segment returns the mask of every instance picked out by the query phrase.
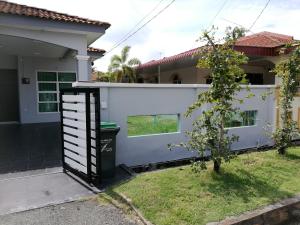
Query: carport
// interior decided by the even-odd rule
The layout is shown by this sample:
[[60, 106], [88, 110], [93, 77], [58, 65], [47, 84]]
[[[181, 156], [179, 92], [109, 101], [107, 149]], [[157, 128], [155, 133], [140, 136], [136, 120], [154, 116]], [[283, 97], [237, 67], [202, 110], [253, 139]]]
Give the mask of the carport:
[[[73, 81], [76, 81], [77, 69], [77, 60], [67, 55], [74, 51], [66, 47], [26, 38], [6, 35], [0, 35], [1, 53], [2, 64], [0, 70], [0, 169], [0, 173], [5, 173], [61, 166], [60, 127], [59, 123], [58, 102], [58, 93], [60, 88], [67, 87], [71, 87]], [[53, 81], [40, 81], [40, 71], [52, 72], [57, 70], [62, 71], [68, 71], [68, 76], [73, 75], [72, 79], [65, 82], [61, 82], [57, 84]], [[55, 89], [49, 86], [55, 84]]]
[[103, 55], [104, 50], [88, 47], [105, 33], [110, 24], [79, 17], [4, 1], [0, 1], [0, 173], [4, 173], [61, 166], [61, 148], [59, 102], [59, 91], [63, 88], [71, 87], [74, 81], [86, 81], [90, 79], [92, 62]]
[[[2, 65], [0, 69], [0, 170], [0, 174], [5, 173], [54, 167], [61, 166], [61, 157], [59, 117], [58, 112], [49, 112], [53, 106], [58, 105], [58, 101], [57, 94], [60, 88], [58, 87], [54, 90], [49, 91], [47, 86], [42, 89], [39, 85], [39, 71], [55, 71], [58, 69], [62, 71], [71, 71], [74, 75], [74, 82], [76, 79], [77, 69], [76, 60], [64, 54], [72, 51], [69, 48], [31, 39], [6, 35], [0, 35]], [[71, 79], [70, 81], [62, 83], [65, 87], [71, 87]], [[43, 81], [42, 85], [50, 85], [55, 83], [46, 83]]]
[[94, 193], [62, 171], [61, 162], [62, 156], [59, 102], [59, 93], [61, 89], [71, 87], [73, 82], [90, 80], [92, 62], [103, 55], [104, 50], [88, 47], [103, 35], [110, 24], [103, 22], [38, 8], [0, 0], [0, 200], [0, 215], [32, 208], [74, 200]]

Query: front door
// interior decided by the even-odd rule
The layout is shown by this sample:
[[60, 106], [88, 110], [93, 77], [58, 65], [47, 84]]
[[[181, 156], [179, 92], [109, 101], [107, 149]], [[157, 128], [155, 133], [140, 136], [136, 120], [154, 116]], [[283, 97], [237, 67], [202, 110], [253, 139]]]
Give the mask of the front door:
[[19, 116], [18, 95], [18, 79], [17, 70], [7, 69], [0, 69], [0, 124], [2, 123], [6, 123], [15, 122], [19, 121]]

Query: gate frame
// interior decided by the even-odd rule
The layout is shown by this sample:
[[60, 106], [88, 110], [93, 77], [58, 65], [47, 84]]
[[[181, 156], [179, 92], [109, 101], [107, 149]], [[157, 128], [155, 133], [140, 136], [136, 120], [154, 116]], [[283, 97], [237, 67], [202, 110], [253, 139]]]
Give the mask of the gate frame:
[[[101, 133], [100, 124], [101, 119], [100, 106], [100, 88], [66, 88], [60, 90], [59, 95], [59, 106], [60, 114], [61, 130], [61, 134], [62, 162], [63, 170], [64, 172], [68, 171], [74, 174], [90, 184], [96, 185], [100, 185], [101, 181], [102, 181], [101, 176], [101, 153], [100, 149], [101, 137], [100, 131]], [[77, 95], [83, 93], [85, 94], [86, 124], [86, 139], [87, 161], [87, 174], [83, 173], [78, 170], [73, 168], [65, 163], [65, 159], [64, 148], [65, 150], [64, 141], [63, 118], [63, 103], [62, 96], [66, 93], [71, 93]], [[91, 93], [95, 100], [95, 151], [96, 165], [92, 164], [91, 159], [92, 156], [91, 151], [92, 147], [91, 146], [91, 110], [90, 99]], [[96, 174], [92, 172], [91, 166], [94, 165], [96, 168]]]

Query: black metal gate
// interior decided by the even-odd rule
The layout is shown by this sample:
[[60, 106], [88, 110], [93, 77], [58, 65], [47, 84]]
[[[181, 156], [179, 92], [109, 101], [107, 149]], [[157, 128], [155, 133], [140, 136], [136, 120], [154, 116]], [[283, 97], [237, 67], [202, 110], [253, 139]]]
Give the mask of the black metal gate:
[[60, 104], [61, 126], [62, 148], [62, 161], [63, 169], [71, 172], [90, 184], [99, 185], [101, 181], [101, 164], [100, 137], [100, 93], [99, 89], [89, 88], [71, 88], [69, 89], [64, 89], [60, 91]]

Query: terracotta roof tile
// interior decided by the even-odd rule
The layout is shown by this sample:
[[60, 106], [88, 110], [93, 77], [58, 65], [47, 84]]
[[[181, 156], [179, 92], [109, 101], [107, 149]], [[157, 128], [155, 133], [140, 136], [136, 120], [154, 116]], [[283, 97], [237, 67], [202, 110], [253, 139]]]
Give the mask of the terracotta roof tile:
[[87, 50], [89, 52], [95, 53], [99, 53], [104, 54], [106, 51], [102, 49], [95, 48], [91, 47], [88, 47]]
[[138, 65], [138, 69], [146, 68], [149, 67], [161, 64], [168, 63], [181, 59], [192, 56], [199, 54], [201, 48], [196, 48], [189, 50], [172, 56], [161, 58], [163, 59], [156, 60], [152, 60], [146, 63], [142, 64], [139, 67]]
[[[274, 55], [274, 48], [276, 48], [292, 42], [294, 40], [292, 36], [285, 35], [281, 34], [268, 32], [262, 32], [240, 38], [235, 44], [237, 50], [240, 51], [240, 49], [247, 54], [254, 55], [258, 53], [258, 55]], [[137, 69], [142, 69], [163, 64], [172, 62], [188, 57], [198, 54], [205, 48], [203, 46], [198, 48], [192, 49], [172, 56], [163, 58], [158, 60], [153, 60], [146, 63], [140, 65]], [[251, 47], [257, 47], [262, 49], [255, 49]]]
[[240, 38], [235, 44], [236, 46], [240, 46], [259, 47], [265, 47], [270, 48], [279, 47], [286, 44], [291, 42], [294, 40], [292, 36], [285, 35], [281, 34], [268, 32], [264, 31], [265, 32], [262, 32]]
[[106, 29], [110, 27], [109, 23], [93, 20], [88, 19], [57, 12], [39, 8], [33, 7], [28, 6], [0, 0], [0, 13], [15, 15], [32, 17], [49, 20], [66, 22], [82, 24], [89, 25], [93, 25], [103, 27]]

